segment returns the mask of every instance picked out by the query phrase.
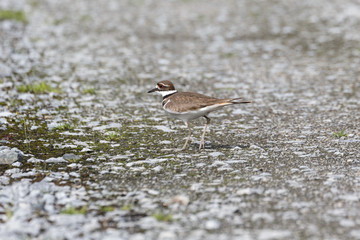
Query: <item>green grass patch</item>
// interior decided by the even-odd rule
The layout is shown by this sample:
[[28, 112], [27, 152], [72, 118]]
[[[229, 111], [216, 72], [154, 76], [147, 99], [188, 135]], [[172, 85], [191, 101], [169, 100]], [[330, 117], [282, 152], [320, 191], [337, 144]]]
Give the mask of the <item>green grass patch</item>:
[[133, 207], [132, 205], [131, 205], [125, 205], [121, 207], [121, 210], [125, 211], [129, 211], [134, 208]]
[[152, 218], [153, 216], [156, 220], [165, 222], [169, 222], [173, 220], [172, 217], [172, 215], [171, 214], [155, 213], [157, 214], [152, 214]]
[[87, 205], [84, 205], [84, 206], [80, 208], [76, 208], [72, 206], [69, 207], [61, 211], [60, 213], [63, 214], [73, 215], [78, 214], [85, 214], [87, 211]]
[[232, 58], [236, 55], [235, 54], [231, 52], [226, 52], [228, 53], [221, 53], [221, 57], [224, 58]]
[[347, 137], [347, 133], [343, 130], [336, 132], [333, 133], [333, 136], [336, 138]]
[[25, 85], [21, 85], [17, 87], [17, 90], [20, 92], [28, 92], [38, 94], [40, 94], [52, 92], [58, 93], [62, 91], [58, 88], [54, 88], [44, 81], [41, 81], [43, 82]]
[[89, 94], [94, 95], [96, 93], [94, 88], [87, 88], [83, 89], [82, 93], [85, 94]]
[[5, 20], [13, 20], [19, 22], [26, 23], [27, 21], [27, 19], [23, 11], [4, 10], [2, 10], [0, 9], [0, 21]]
[[8, 220], [12, 217], [14, 213], [11, 209], [7, 208], [5, 210], [5, 214]]
[[56, 131], [57, 130], [62, 131], [73, 130], [74, 128], [74, 126], [73, 126], [68, 123], [62, 123], [52, 129]]
[[22, 103], [22, 101], [18, 99], [12, 98], [14, 99], [11, 99], [7, 102], [8, 106], [13, 107], [20, 106]]
[[112, 206], [101, 206], [100, 209], [100, 211], [106, 213], [104, 212], [109, 212], [114, 211], [115, 208]]
[[108, 141], [115, 141], [120, 139], [122, 137], [116, 132], [108, 132], [108, 133], [105, 139]]

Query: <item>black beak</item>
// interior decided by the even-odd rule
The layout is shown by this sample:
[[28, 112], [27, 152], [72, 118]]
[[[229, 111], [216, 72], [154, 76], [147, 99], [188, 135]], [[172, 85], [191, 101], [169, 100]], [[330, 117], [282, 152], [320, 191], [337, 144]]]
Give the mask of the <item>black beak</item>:
[[148, 91], [148, 93], [150, 93], [154, 92], [158, 90], [159, 89], [155, 88], [153, 89]]

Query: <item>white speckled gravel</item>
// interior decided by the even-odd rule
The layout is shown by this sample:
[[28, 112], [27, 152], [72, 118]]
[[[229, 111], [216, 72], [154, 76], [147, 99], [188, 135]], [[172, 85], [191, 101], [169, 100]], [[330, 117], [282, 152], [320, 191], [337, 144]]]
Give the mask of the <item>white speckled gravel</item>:
[[[359, 179], [360, 163], [360, 20], [359, 3], [349, 0], [290, 1], [230, 0], [221, 3], [211, 0], [188, 1], [48, 0], [26, 1], [1, 0], [0, 9], [24, 11], [28, 23], [0, 19], [0, 160], [8, 162], [0, 165], [0, 230], [2, 239], [97, 239], [116, 240], [171, 239], [356, 239], [360, 237]], [[193, 132], [189, 149], [178, 153], [186, 138], [187, 130], [182, 122], [168, 118], [161, 108], [161, 97], [146, 93], [161, 79], [171, 79], [178, 90], [195, 91], [217, 97], [245, 97], [252, 100], [251, 104], [225, 108], [211, 114], [212, 119], [205, 141], [205, 150], [198, 152], [199, 142], [204, 123], [203, 119], [191, 122]], [[25, 85], [46, 82], [54, 91], [37, 92], [21, 90]]]

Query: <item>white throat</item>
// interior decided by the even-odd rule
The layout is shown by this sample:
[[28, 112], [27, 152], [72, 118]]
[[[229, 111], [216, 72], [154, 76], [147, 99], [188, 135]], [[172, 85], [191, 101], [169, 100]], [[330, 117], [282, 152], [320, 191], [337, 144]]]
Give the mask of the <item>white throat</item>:
[[157, 91], [158, 94], [162, 95], [162, 97], [164, 97], [172, 94], [177, 92], [177, 90], [169, 90], [167, 91]]

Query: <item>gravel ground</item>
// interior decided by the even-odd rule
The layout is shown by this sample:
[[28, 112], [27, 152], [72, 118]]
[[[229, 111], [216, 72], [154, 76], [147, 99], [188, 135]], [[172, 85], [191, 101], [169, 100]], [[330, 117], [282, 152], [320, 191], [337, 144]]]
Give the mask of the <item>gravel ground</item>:
[[[360, 3], [353, 0], [286, 1], [234, 0], [225, 1], [185, 0], [180, 1], [54, 0], [1, 0], [0, 5], [0, 145], [0, 232], [3, 239], [122, 239], [126, 240], [159, 239], [360, 239]], [[174, 151], [185, 142], [187, 130], [181, 121], [169, 119], [161, 108], [161, 97], [145, 93], [160, 80], [171, 79], [178, 90], [198, 92], [218, 97], [243, 97], [253, 100], [251, 104], [228, 107], [209, 115], [212, 119], [204, 150], [198, 150], [204, 120], [196, 120], [191, 123], [194, 130], [189, 149], [181, 152]], [[25, 18], [6, 19], [2, 10], [20, 11]]]

